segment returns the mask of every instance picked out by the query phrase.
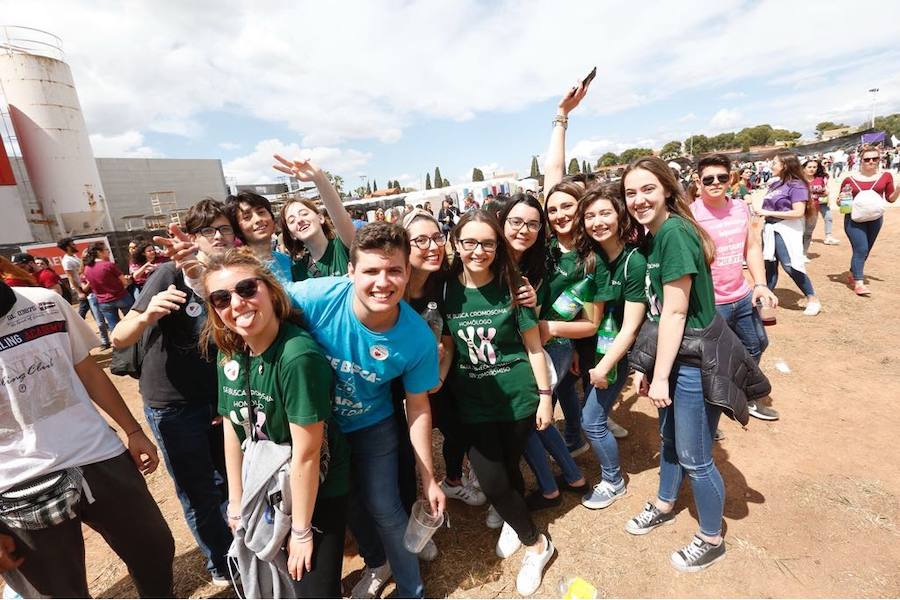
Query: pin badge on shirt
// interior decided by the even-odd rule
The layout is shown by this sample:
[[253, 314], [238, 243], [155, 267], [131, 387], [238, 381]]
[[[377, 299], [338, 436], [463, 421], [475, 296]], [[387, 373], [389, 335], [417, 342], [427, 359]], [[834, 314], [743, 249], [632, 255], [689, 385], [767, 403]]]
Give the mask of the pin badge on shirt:
[[192, 318], [196, 318], [198, 316], [202, 313], [202, 307], [199, 303], [195, 302], [191, 302], [186, 305], [185, 311], [188, 316]]

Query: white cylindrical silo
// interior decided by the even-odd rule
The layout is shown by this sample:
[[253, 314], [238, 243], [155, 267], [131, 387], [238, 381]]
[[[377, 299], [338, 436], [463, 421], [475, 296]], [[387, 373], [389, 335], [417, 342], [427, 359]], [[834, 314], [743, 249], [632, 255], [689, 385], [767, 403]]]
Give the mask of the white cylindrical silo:
[[36, 197], [46, 216], [57, 224], [56, 237], [109, 231], [113, 230], [104, 198], [102, 186], [70, 68], [62, 59], [61, 45], [56, 37], [40, 31], [14, 27], [3, 27], [4, 39], [0, 37], [0, 81], [23, 160]]

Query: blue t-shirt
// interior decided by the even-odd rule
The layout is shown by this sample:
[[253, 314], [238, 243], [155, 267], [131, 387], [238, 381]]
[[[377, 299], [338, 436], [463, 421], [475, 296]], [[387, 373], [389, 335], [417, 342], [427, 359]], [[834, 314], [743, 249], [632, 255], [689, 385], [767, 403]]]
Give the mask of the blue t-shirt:
[[337, 424], [343, 432], [351, 432], [376, 424], [392, 414], [391, 381], [399, 377], [408, 393], [423, 393], [435, 387], [439, 381], [437, 345], [434, 336], [425, 321], [403, 300], [399, 305], [399, 316], [395, 325], [387, 332], [375, 332], [362, 325], [353, 311], [353, 282], [345, 277], [322, 277], [286, 284], [285, 288], [295, 305], [301, 309], [311, 335], [322, 347], [336, 374], [334, 413]]
[[278, 251], [273, 251], [271, 260], [265, 261], [265, 265], [275, 276], [278, 281], [283, 284], [288, 283], [292, 281], [292, 260], [288, 255]]

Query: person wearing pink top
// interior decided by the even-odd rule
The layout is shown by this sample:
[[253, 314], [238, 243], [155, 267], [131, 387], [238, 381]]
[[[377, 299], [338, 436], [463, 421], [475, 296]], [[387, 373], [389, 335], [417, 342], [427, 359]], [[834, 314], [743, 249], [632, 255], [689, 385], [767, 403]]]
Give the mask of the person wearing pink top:
[[[700, 197], [689, 206], [695, 218], [712, 239], [716, 247], [716, 257], [711, 267], [716, 309], [742, 341], [748, 352], [758, 363], [769, 342], [755, 304], [761, 302], [769, 306], [777, 306], [778, 299], [766, 285], [761, 239], [751, 233], [749, 208], [743, 201], [729, 198], [726, 194], [731, 168], [731, 160], [721, 153], [702, 158], [698, 165]], [[765, 420], [777, 420], [779, 416], [776, 410], [753, 401], [749, 406], [750, 415]], [[743, 264], [745, 260], [753, 283], [752, 289], [743, 272]]]

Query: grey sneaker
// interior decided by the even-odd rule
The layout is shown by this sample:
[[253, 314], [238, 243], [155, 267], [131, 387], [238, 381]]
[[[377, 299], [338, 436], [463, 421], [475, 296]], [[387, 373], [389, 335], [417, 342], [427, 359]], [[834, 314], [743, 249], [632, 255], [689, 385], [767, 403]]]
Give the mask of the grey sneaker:
[[486, 526], [491, 529], [498, 529], [502, 527], [504, 523], [503, 519], [492, 505], [490, 505], [488, 511], [486, 518]]
[[582, 505], [590, 509], [602, 509], [609, 506], [622, 496], [626, 495], [627, 491], [624, 480], [620, 481], [618, 485], [602, 480], [599, 484], [595, 485], [592, 490], [583, 497], [581, 501]]
[[695, 536], [690, 544], [672, 554], [670, 558], [670, 562], [675, 569], [684, 572], [696, 572], [706, 568], [725, 557], [726, 550], [724, 540], [717, 545], [713, 545], [697, 536]]
[[607, 427], [610, 433], [617, 439], [621, 439], [627, 437], [629, 433], [627, 429], [618, 424], [614, 421], [611, 418], [607, 417]]
[[750, 415], [756, 418], [763, 420], [774, 421], [779, 419], [779, 413], [770, 407], [761, 405], [756, 402], [748, 403], [748, 410]]
[[674, 510], [667, 513], [662, 512], [651, 502], [647, 502], [640, 513], [628, 521], [625, 526], [625, 530], [632, 535], [642, 535], [648, 533], [657, 527], [662, 525], [671, 524], [675, 518]]
[[725, 434], [721, 429], [717, 428], [712, 439], [717, 442], [724, 440], [726, 436]]

